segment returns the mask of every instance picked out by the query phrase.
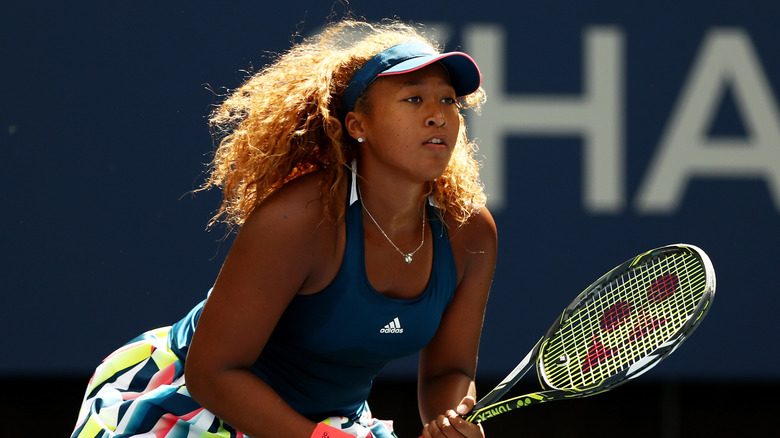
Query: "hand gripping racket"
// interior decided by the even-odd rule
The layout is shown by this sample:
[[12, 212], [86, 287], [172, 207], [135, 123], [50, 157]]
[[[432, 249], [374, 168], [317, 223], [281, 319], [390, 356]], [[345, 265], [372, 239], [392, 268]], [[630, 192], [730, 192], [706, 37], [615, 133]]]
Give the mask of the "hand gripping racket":
[[[542, 338], [510, 374], [482, 399], [465, 418], [478, 423], [521, 407], [551, 401], [589, 396], [609, 390], [647, 371], [671, 353], [687, 339], [702, 320], [711, 306], [716, 284], [714, 269], [707, 255], [700, 249], [692, 245], [678, 244], [654, 249], [625, 262], [603, 276], [577, 296]], [[544, 390], [499, 401], [534, 365]]]

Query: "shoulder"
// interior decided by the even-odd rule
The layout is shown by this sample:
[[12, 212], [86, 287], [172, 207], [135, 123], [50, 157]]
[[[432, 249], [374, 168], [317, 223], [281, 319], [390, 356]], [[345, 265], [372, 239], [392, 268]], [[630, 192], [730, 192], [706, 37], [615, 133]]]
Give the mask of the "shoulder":
[[[298, 226], [317, 225], [324, 221], [323, 211], [325, 205], [328, 201], [322, 198], [321, 186], [324, 182], [325, 176], [323, 172], [316, 171], [297, 178], [283, 185], [253, 210], [242, 227], [242, 231], [248, 228], [257, 228], [256, 223], [266, 224], [269, 220], [276, 226], [288, 223]], [[346, 187], [337, 191], [346, 195]]]
[[480, 252], [484, 251], [495, 252], [497, 245], [497, 228], [494, 220], [490, 212], [486, 207], [482, 207], [478, 212], [470, 217], [466, 222], [460, 223], [451, 217], [445, 217], [450, 235], [451, 242], [458, 244], [452, 248], [454, 249]]
[[445, 217], [449, 234], [452, 249], [458, 274], [458, 282], [461, 283], [465, 277], [476, 275], [482, 277], [491, 276], [495, 267], [497, 255], [497, 241], [498, 237], [496, 224], [490, 212], [486, 207], [482, 207], [477, 214], [472, 215], [466, 222], [460, 223], [452, 217]]
[[[335, 223], [323, 214], [325, 202], [320, 189], [325, 177], [322, 172], [313, 172], [289, 182], [280, 188], [252, 211], [239, 231], [235, 244], [242, 243], [247, 250], [294, 263], [309, 271], [309, 275], [314, 275], [323, 266], [328, 265], [327, 261], [338, 257], [339, 251], [343, 251], [344, 241], [344, 227], [339, 223]], [[343, 195], [346, 200], [346, 185], [338, 190], [335, 196]]]

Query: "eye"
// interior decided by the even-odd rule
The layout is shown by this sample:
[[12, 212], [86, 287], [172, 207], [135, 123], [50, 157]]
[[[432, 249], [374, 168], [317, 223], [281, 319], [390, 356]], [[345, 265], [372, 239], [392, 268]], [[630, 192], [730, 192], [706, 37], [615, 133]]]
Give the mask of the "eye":
[[453, 97], [446, 97], [442, 99], [441, 102], [447, 104], [453, 104], [457, 103], [457, 99]]
[[418, 103], [422, 102], [422, 98], [418, 96], [415, 96], [407, 98], [404, 100], [411, 103]]

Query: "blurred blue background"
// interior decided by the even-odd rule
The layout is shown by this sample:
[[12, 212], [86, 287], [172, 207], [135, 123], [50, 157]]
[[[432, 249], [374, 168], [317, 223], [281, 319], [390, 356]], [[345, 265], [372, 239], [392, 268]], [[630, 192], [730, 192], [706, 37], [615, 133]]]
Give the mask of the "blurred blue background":
[[[66, 435], [75, 420], [81, 393], [94, 367], [112, 350], [144, 330], [173, 323], [206, 294], [230, 245], [221, 228], [206, 232], [206, 223], [218, 205], [219, 193], [190, 194], [202, 181], [213, 146], [205, 118], [221, 94], [241, 83], [247, 71], [262, 67], [273, 54], [288, 49], [295, 33], [315, 34], [328, 19], [349, 10], [372, 21], [387, 17], [425, 24], [440, 34], [448, 49], [470, 52], [482, 67], [488, 100], [481, 115], [468, 114], [470, 134], [478, 140], [490, 205], [500, 229], [499, 263], [485, 321], [478, 380], [491, 387], [519, 361], [571, 299], [604, 272], [639, 252], [669, 243], [690, 242], [709, 252], [718, 274], [718, 291], [713, 310], [690, 342], [636, 384], [593, 399], [516, 415], [510, 428], [554, 415], [580, 415], [611, 402], [622, 409], [631, 397], [646, 405], [648, 436], [690, 436], [694, 407], [714, 397], [751, 400], [780, 382], [780, 356], [773, 323], [780, 296], [774, 274], [780, 237], [780, 60], [777, 29], [780, 2], [708, 0], [635, 2], [553, 0], [516, 2], [506, 0], [394, 2], [300, 0], [296, 2], [25, 2], [0, 8], [0, 146], [3, 194], [1, 270], [5, 291], [0, 297], [0, 377], [8, 386], [0, 415], [11, 421], [37, 411], [40, 397], [63, 398], [50, 436]], [[376, 387], [381, 400], [399, 399], [384, 416], [414, 416], [414, 357], [390, 365], [379, 381], [400, 383]], [[762, 430], [766, 404], [741, 403], [739, 416], [719, 416], [720, 432], [729, 424]], [[595, 426], [576, 435], [607, 436]], [[411, 404], [411, 411], [395, 412], [399, 404]], [[395, 390], [411, 384], [406, 394]]]

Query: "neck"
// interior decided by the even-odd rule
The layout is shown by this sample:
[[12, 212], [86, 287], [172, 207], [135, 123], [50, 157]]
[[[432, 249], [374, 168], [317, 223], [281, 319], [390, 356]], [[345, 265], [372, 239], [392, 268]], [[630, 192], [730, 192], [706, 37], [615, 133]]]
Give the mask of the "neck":
[[425, 205], [427, 201], [425, 197], [425, 187], [414, 187], [404, 190], [396, 186], [390, 187], [372, 184], [358, 176], [358, 185], [361, 201], [371, 215], [390, 236], [420, 229], [420, 224], [424, 216]]

